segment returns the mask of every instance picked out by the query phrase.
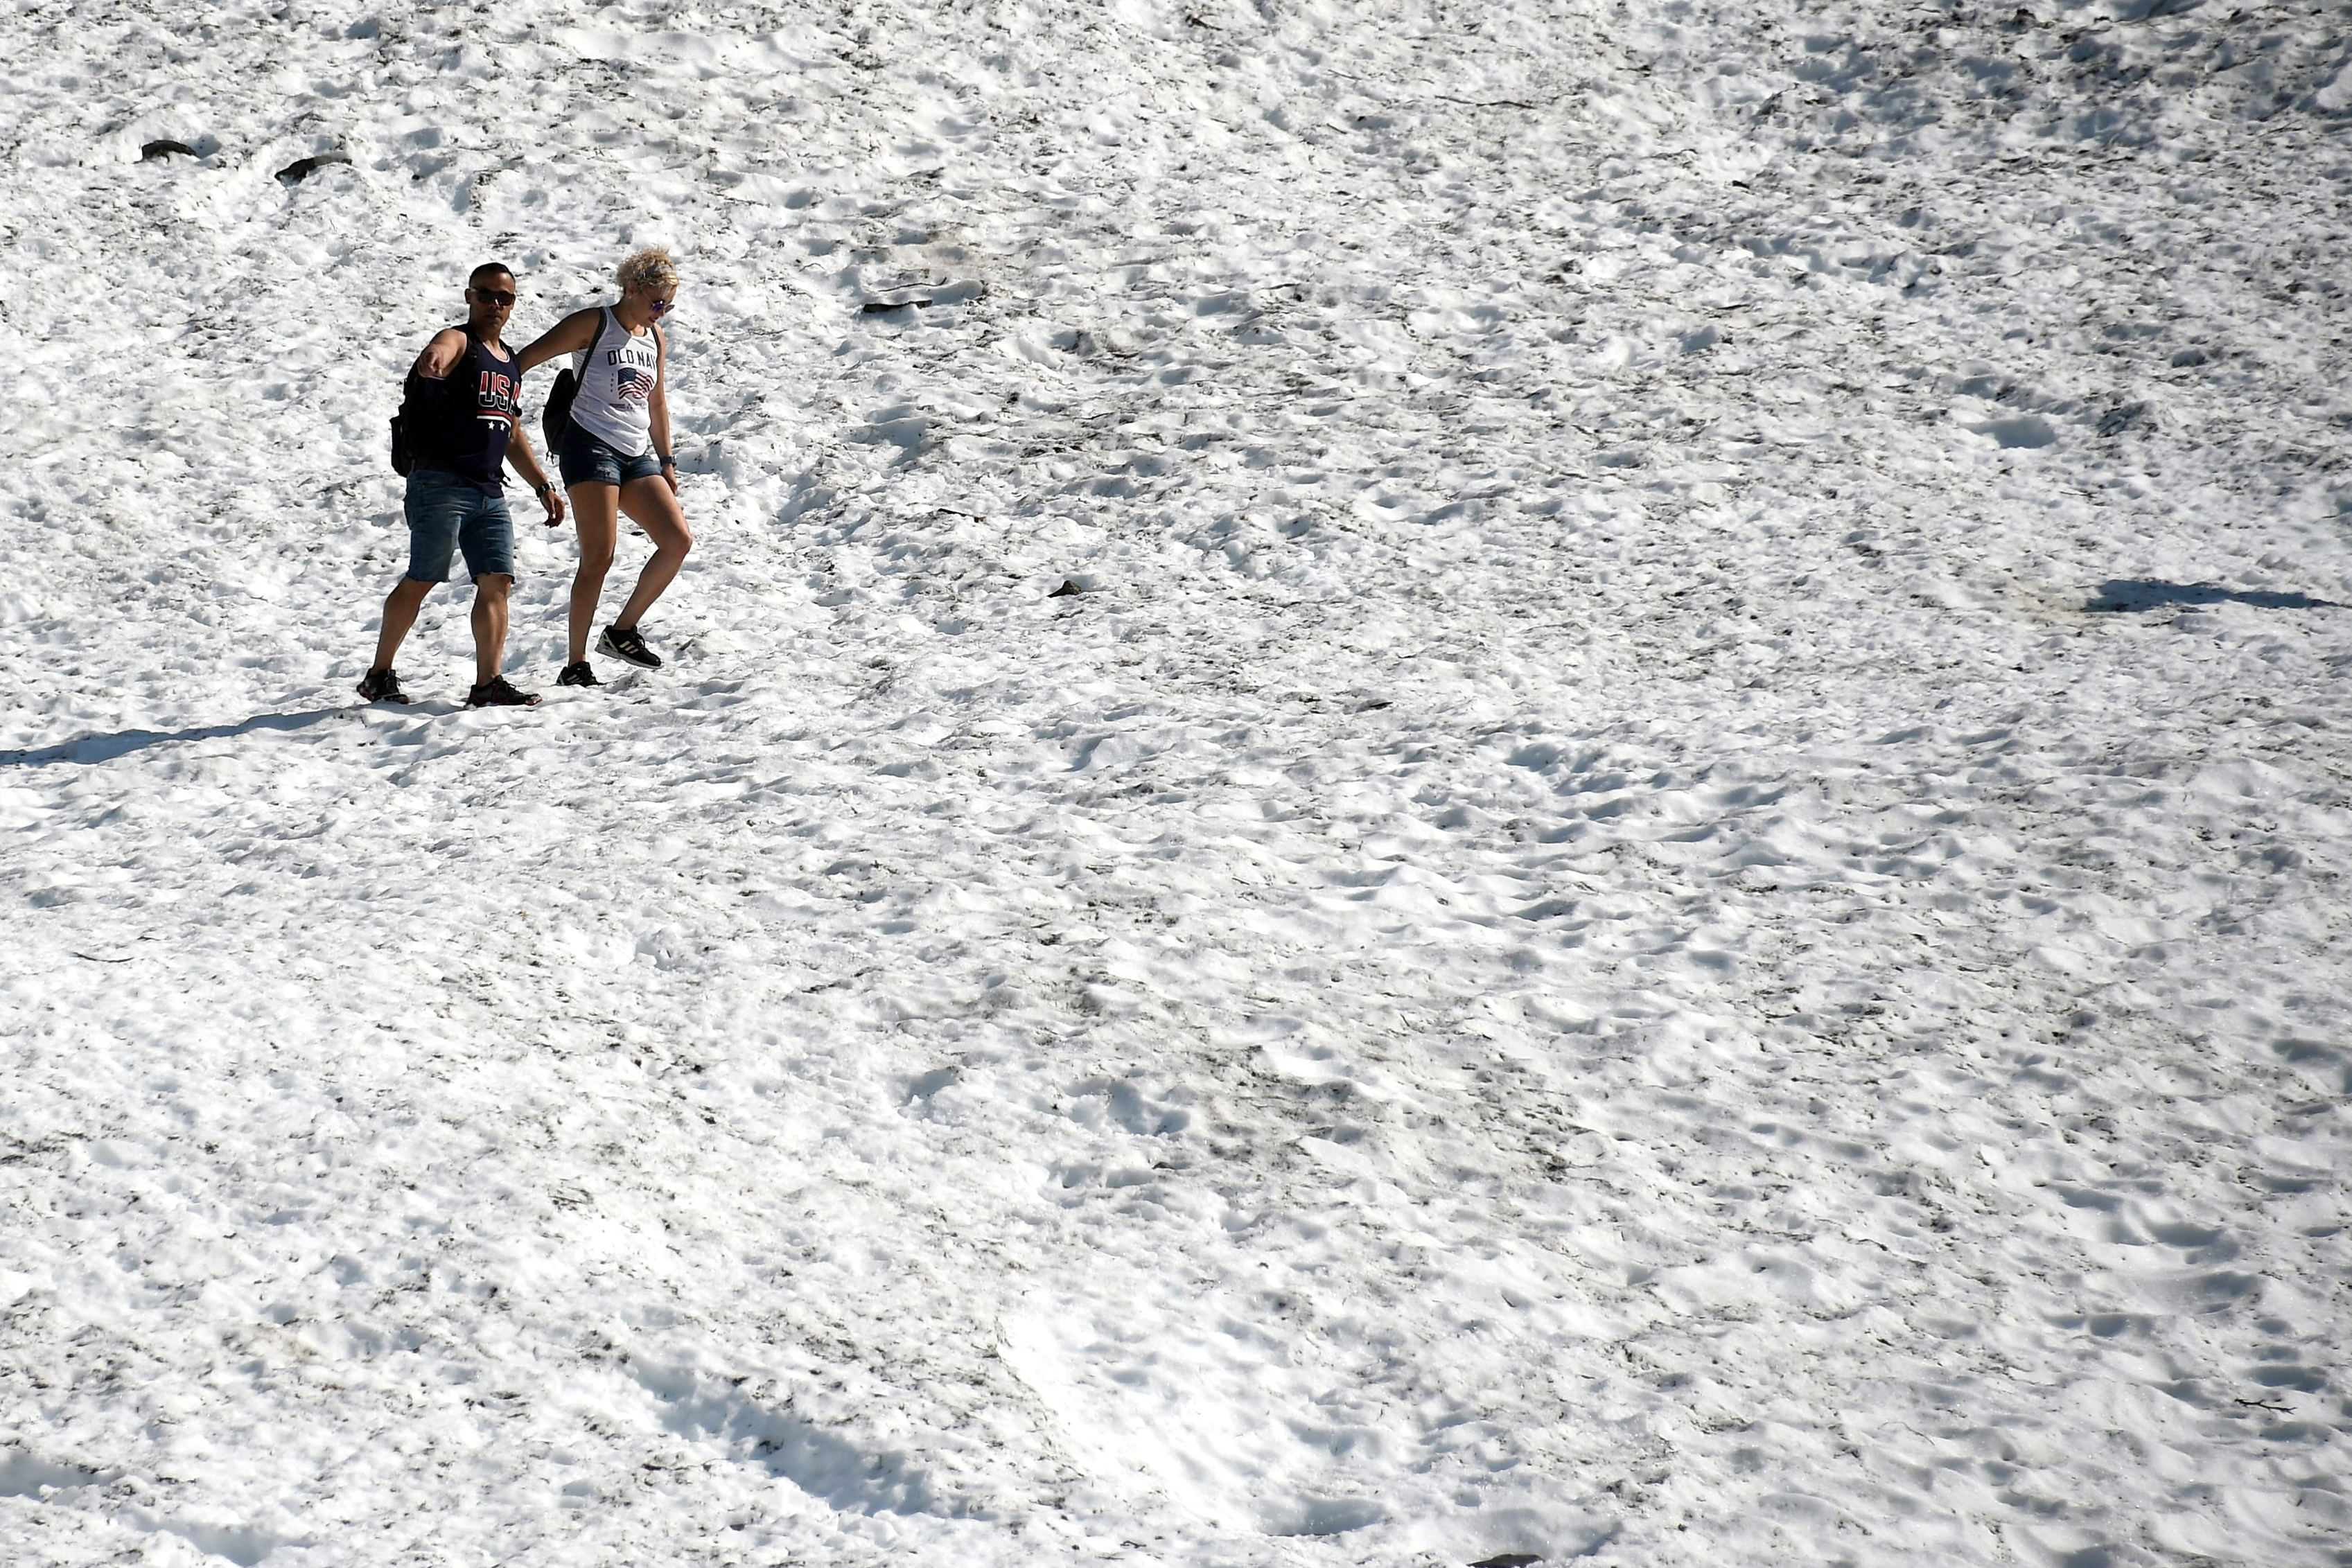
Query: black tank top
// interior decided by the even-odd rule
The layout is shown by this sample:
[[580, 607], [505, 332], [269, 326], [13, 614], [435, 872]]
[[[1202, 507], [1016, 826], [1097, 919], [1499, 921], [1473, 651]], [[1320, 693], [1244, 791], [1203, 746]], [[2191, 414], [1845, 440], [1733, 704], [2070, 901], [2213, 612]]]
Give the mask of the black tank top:
[[468, 332], [468, 348], [444, 381], [436, 383], [410, 372], [407, 403], [419, 413], [414, 423], [417, 466], [453, 474], [493, 493], [502, 488], [501, 465], [520, 413], [521, 381], [513, 361]]

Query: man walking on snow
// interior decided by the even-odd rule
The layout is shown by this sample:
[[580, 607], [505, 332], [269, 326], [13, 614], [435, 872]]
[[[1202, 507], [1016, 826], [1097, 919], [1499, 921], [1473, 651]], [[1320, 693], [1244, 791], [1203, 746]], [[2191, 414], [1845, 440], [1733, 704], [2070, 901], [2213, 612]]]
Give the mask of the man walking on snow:
[[411, 460], [404, 507], [411, 538], [408, 570], [386, 598], [374, 662], [357, 689], [367, 700], [407, 704], [392, 664], [432, 586], [447, 579], [452, 555], [461, 550], [477, 591], [470, 618], [477, 646], [477, 679], [468, 695], [468, 706], [536, 705], [541, 697], [517, 690], [500, 674], [514, 570], [511, 520], [503, 497], [502, 464], [514, 469], [537, 492], [551, 528], [565, 517], [562, 495], [542, 472], [519, 421], [521, 373], [499, 337], [518, 298], [513, 274], [500, 263], [476, 267], [464, 294], [469, 311], [464, 326], [444, 329], [432, 339], [411, 369], [404, 390], [403, 418]]

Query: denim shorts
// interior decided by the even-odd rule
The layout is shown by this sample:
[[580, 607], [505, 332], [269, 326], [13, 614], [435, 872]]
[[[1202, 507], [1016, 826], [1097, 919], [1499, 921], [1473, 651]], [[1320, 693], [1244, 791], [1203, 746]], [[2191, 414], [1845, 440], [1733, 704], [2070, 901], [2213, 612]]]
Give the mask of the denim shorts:
[[511, 518], [502, 493], [486, 492], [473, 481], [445, 471], [418, 468], [408, 476], [404, 509], [410, 531], [410, 561], [405, 574], [410, 580], [434, 583], [447, 580], [453, 552], [462, 549], [469, 578], [514, 573]]
[[641, 477], [659, 476], [661, 466], [658, 457], [650, 448], [635, 456], [626, 456], [574, 423], [568, 424], [558, 460], [565, 486], [592, 482], [620, 486]]

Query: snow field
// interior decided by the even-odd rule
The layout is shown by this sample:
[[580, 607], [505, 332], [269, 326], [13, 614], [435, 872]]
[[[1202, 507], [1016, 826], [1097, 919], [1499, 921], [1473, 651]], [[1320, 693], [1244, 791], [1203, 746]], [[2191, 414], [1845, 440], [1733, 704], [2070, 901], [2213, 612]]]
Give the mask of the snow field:
[[[2346, 765], [2340, 284], [2343, 46], [2319, 7], [1854, 12], [1780, 6], [533, 6], [462, 13], [224, 5], [194, 25], [134, 1], [16, 7], [6, 308], [24, 353], [0, 495], [10, 559], [1, 799], [20, 940], [0, 964], [9, 1217], [0, 1264], [0, 1539], [33, 1563], [1444, 1563], [1515, 1552], [1607, 1563], [2326, 1563], [2343, 1560]], [[674, 385], [698, 554], [650, 626], [674, 668], [515, 714], [463, 712], [464, 598], [436, 594], [402, 658], [419, 709], [359, 709], [347, 695], [404, 545], [381, 437], [400, 371], [483, 253], [520, 272], [520, 342], [656, 237], [685, 262]], [[552, 676], [571, 549], [519, 512], [518, 675]]]

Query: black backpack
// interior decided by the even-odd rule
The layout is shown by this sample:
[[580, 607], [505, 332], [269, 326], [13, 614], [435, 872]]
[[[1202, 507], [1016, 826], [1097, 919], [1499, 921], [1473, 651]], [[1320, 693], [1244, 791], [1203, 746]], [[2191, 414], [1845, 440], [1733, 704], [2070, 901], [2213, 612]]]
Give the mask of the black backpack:
[[467, 350], [439, 383], [427, 383], [412, 370], [404, 379], [402, 408], [390, 420], [390, 460], [394, 473], [406, 477], [417, 463], [416, 432], [427, 422], [419, 397], [428, 384], [438, 388], [435, 395], [446, 396], [451, 384], [474, 358], [480, 344], [467, 323], [459, 328], [467, 337]]
[[[560, 453], [565, 433], [570, 423], [570, 411], [576, 396], [579, 382], [571, 366], [566, 366], [558, 372], [552, 383], [542, 412], [541, 424], [546, 451], [551, 455]], [[600, 308], [598, 325], [582, 365], [591, 364], [596, 348], [600, 343], [607, 313]]]

